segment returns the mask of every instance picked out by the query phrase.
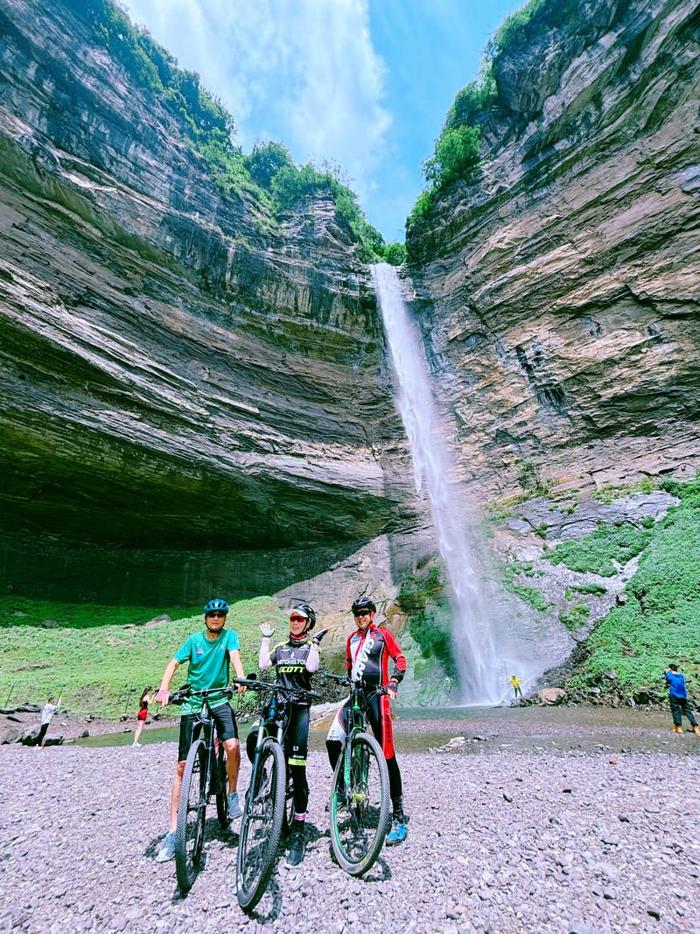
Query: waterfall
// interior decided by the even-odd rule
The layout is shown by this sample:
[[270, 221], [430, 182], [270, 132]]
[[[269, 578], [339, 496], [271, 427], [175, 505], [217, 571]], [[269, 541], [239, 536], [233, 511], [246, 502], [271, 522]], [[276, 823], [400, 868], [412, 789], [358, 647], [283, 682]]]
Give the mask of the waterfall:
[[419, 494], [427, 495], [440, 551], [451, 592], [453, 615], [453, 640], [460, 683], [461, 701], [466, 704], [494, 704], [500, 701], [504, 693], [507, 660], [496, 656], [493, 624], [487, 610], [470, 534], [470, 519], [466, 494], [449, 476], [453, 471], [453, 459], [449, 444], [439, 434], [440, 424], [430, 385], [427, 363], [417, 331], [411, 320], [396, 271], [392, 266], [383, 263], [374, 266], [373, 271], [386, 337], [397, 382], [396, 402], [410, 445], [416, 485]]

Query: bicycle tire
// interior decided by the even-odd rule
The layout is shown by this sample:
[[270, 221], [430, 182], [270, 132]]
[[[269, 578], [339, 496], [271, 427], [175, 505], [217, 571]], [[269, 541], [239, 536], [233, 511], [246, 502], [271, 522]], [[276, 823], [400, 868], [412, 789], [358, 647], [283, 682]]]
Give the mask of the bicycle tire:
[[216, 763], [216, 779], [217, 783], [216, 802], [217, 815], [220, 826], [224, 829], [228, 828], [229, 823], [228, 808], [228, 780], [226, 758], [226, 754], [223, 743], [219, 742]]
[[[196, 740], [190, 747], [186, 761], [180, 792], [175, 842], [175, 856], [177, 881], [182, 891], [189, 891], [197, 876], [204, 840], [204, 832], [207, 801], [206, 778], [207, 755], [204, 740]], [[196, 812], [193, 820], [187, 820], [192, 810]]]
[[283, 750], [275, 739], [268, 737], [264, 741], [261, 749], [255, 788], [251, 785], [246, 794], [245, 810], [242, 818], [239, 838], [236, 871], [236, 892], [239, 906], [248, 913], [257, 905], [264, 893], [272, 873], [282, 831], [285, 803], [286, 767]]
[[[350, 804], [347, 794], [338, 790], [344, 771], [345, 747], [334, 772], [329, 810], [330, 814], [330, 833], [333, 856], [342, 869], [351, 876], [361, 876], [371, 868], [382, 849], [391, 821], [391, 805], [388, 769], [382, 749], [374, 737], [364, 732], [352, 737], [350, 746], [351, 764], [351, 779], [350, 800], [368, 796], [361, 786], [367, 779], [358, 773], [363, 767], [364, 756], [368, 758], [368, 763], [375, 762], [379, 781], [378, 806], [368, 806], [364, 803]], [[344, 842], [341, 832], [341, 820], [351, 828], [353, 823], [357, 826], [362, 820], [366, 820], [370, 833], [365, 847], [361, 851], [353, 850]]]

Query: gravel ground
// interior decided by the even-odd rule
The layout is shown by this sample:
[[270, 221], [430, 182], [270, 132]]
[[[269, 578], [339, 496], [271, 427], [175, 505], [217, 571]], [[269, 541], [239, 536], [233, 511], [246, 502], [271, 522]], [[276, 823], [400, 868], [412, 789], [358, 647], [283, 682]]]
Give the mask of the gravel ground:
[[[669, 752], [549, 751], [498, 750], [486, 757], [455, 753], [406, 753], [400, 756], [411, 828], [406, 845], [385, 851], [365, 880], [352, 880], [331, 862], [324, 804], [331, 773], [320, 753], [310, 756], [310, 843], [302, 870], [287, 870], [280, 861], [267, 894], [250, 920], [238, 908], [234, 891], [236, 833], [220, 834], [213, 812], [208, 825], [205, 865], [188, 897], [179, 896], [172, 863], [157, 865], [152, 858], [163, 836], [169, 782], [176, 751], [172, 742], [136, 749], [59, 747], [42, 750], [10, 746], [0, 750], [0, 930], [45, 931], [207, 932], [242, 926], [251, 931], [263, 926], [282, 931], [340, 932], [362, 927], [393, 931], [590, 932], [649, 931], [699, 931], [700, 836], [695, 815], [698, 759]], [[700, 742], [690, 735], [677, 740], [682, 745]], [[244, 763], [243, 788], [249, 771]]]

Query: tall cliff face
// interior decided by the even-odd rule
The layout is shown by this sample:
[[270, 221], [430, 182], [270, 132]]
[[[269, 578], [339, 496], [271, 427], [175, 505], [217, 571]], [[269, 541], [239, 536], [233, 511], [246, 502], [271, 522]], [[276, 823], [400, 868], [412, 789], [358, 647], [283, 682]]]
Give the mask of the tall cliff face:
[[700, 3], [696, 0], [586, 0], [576, 18], [515, 46], [493, 62], [499, 97], [493, 109], [480, 115], [483, 163], [478, 182], [455, 184], [441, 195], [426, 225], [409, 231], [410, 270], [434, 371], [448, 409], [454, 415], [464, 477], [493, 492], [513, 494], [535, 477], [559, 487], [618, 482], [647, 474], [691, 472], [700, 462], [698, 432], [700, 319], [700, 156], [698, 110], [700, 83]]
[[[77, 564], [91, 551], [91, 597], [100, 567], [112, 577], [126, 553], [132, 577], [149, 560], [133, 560], [132, 548], [146, 549], [155, 574], [170, 571], [174, 590], [187, 553], [232, 554], [219, 578], [230, 585], [236, 567], [247, 568], [261, 587], [265, 566], [275, 565], [277, 586], [326, 566], [375, 536], [411, 525], [410, 470], [385, 371], [382, 334], [367, 269], [331, 200], [319, 199], [278, 222], [264, 202], [249, 192], [222, 192], [185, 139], [172, 115], [95, 41], [88, 22], [68, 5], [37, 0], [0, 0], [0, 346], [2, 393], [0, 408], [0, 519], [4, 540], [5, 582], [21, 589], [66, 576], [66, 557], [78, 541]], [[169, 550], [167, 561], [152, 557]], [[197, 586], [208, 576], [200, 568]]]

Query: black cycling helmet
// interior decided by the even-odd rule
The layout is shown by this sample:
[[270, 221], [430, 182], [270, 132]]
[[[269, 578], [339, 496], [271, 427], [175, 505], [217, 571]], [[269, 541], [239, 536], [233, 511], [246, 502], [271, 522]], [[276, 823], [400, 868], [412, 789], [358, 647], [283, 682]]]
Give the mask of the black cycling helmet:
[[206, 603], [204, 607], [204, 612], [205, 616], [215, 611], [221, 612], [228, 614], [230, 608], [228, 603], [223, 598], [213, 598]]
[[316, 623], [316, 614], [312, 607], [307, 602], [301, 602], [294, 605], [290, 610], [290, 614], [296, 612], [305, 617], [309, 621], [305, 631], [307, 632], [313, 629]]
[[358, 612], [364, 610], [371, 612], [376, 612], [376, 605], [369, 597], [361, 596], [354, 601], [351, 607], [353, 615], [357, 615]]

